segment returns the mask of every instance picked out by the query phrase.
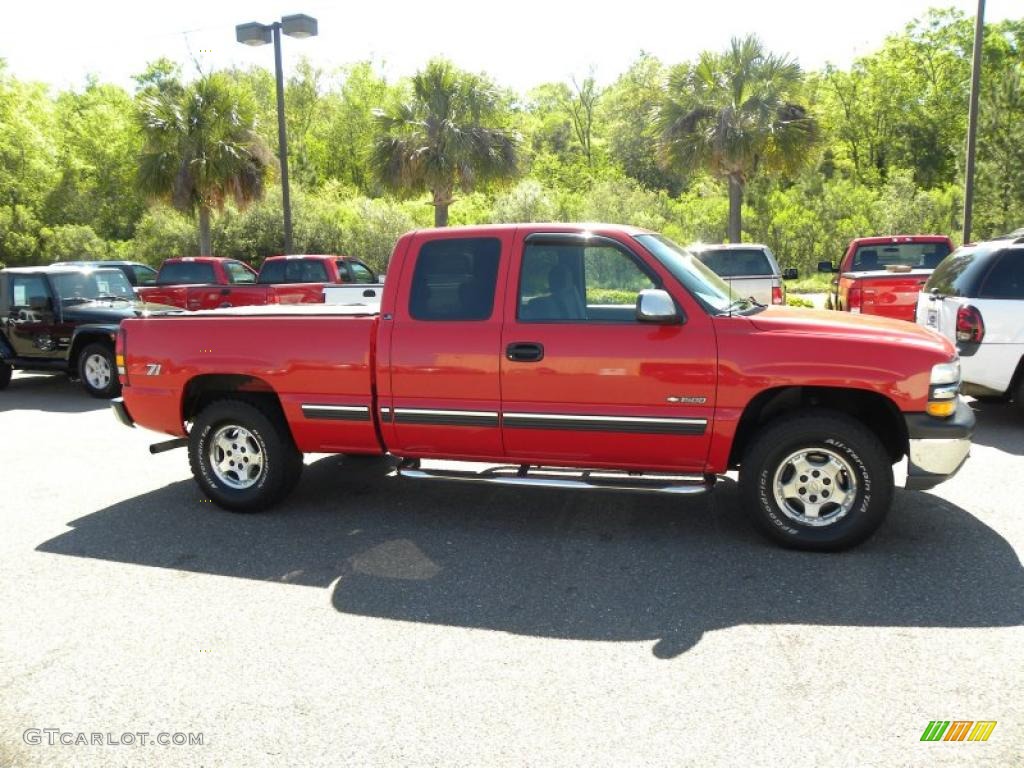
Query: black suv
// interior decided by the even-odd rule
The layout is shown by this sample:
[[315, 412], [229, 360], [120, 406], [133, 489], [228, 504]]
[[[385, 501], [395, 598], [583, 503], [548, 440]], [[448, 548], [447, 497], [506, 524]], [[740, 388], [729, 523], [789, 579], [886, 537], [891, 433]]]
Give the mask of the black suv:
[[116, 334], [121, 320], [174, 309], [160, 305], [147, 305], [140, 302], [131, 284], [120, 269], [65, 266], [0, 269], [0, 390], [8, 385], [13, 370], [64, 372], [80, 379], [87, 392], [94, 397], [107, 398], [116, 396], [120, 390], [114, 352]]

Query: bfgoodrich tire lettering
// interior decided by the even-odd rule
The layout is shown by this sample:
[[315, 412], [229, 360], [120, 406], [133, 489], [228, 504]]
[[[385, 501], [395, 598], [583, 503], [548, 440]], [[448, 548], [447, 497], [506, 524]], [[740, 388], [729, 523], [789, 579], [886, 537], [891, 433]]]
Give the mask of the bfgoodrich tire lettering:
[[[189, 435], [189, 458], [194, 478], [202, 490], [217, 504], [227, 510], [238, 512], [250, 512], [262, 510], [279, 501], [292, 490], [297, 482], [303, 466], [301, 453], [297, 450], [286, 426], [276, 414], [265, 411], [253, 403], [239, 400], [219, 400], [208, 405], [198, 416]], [[235, 487], [221, 479], [211, 461], [211, 444], [216, 435], [224, 435], [225, 428], [240, 427], [255, 443], [260, 456], [261, 470], [252, 484], [244, 488]]]
[[[748, 447], [740, 469], [740, 498], [745, 511], [760, 531], [781, 545], [805, 550], [832, 551], [851, 547], [867, 539], [881, 524], [891, 504], [893, 489], [892, 467], [886, 451], [876, 436], [845, 414], [824, 410], [811, 410], [784, 416], [767, 426]], [[845, 512], [835, 504], [829, 515], [818, 519], [800, 516], [798, 504], [781, 505], [776, 490], [776, 480], [783, 464], [794, 456], [806, 452], [819, 462], [830, 459], [843, 468], [842, 478], [852, 500]]]

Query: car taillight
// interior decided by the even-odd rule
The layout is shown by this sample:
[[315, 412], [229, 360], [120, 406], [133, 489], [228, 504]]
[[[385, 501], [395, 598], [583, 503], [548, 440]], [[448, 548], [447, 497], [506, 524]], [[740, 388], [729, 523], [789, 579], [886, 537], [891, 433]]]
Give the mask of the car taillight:
[[121, 327], [118, 332], [115, 343], [115, 362], [119, 378], [122, 386], [128, 386], [128, 379], [126, 365], [127, 343], [127, 338], [125, 329]]
[[862, 308], [862, 296], [863, 298], [862, 288], [858, 285], [854, 284], [850, 288], [847, 295], [847, 310], [852, 313], [860, 313]]
[[771, 300], [772, 304], [779, 305], [784, 304], [785, 300], [783, 288], [779, 286], [773, 286]]
[[958, 342], [971, 343], [979, 343], [983, 340], [985, 333], [984, 323], [980, 312], [976, 307], [965, 305], [958, 308], [956, 323], [956, 338]]

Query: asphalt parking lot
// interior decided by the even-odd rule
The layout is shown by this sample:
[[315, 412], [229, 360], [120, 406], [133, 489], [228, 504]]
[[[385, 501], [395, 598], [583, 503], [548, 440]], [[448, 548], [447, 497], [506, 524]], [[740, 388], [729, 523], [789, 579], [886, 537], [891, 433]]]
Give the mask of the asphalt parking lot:
[[[1021, 765], [1024, 761], [1024, 422], [1009, 405], [978, 405], [979, 428], [971, 459], [957, 478], [929, 493], [898, 492], [891, 516], [874, 539], [850, 553], [823, 555], [783, 551], [761, 540], [745, 523], [730, 480], [701, 500], [489, 488], [396, 479], [381, 462], [309, 456], [303, 482], [283, 508], [256, 516], [232, 515], [211, 507], [191, 480], [183, 450], [150, 457], [146, 447], [160, 436], [119, 426], [107, 408], [62, 378], [16, 374], [0, 403], [0, 765], [705, 765]], [[119, 744], [33, 744], [27, 728], [123, 740], [124, 734], [202, 734], [202, 745]], [[923, 729], [933, 720], [997, 720], [988, 742], [920, 742]]]

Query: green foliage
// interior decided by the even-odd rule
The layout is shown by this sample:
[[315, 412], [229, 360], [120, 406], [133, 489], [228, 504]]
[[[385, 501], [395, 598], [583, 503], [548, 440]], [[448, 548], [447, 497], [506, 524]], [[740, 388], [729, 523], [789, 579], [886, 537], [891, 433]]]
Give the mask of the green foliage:
[[379, 134], [371, 163], [383, 184], [400, 195], [413, 196], [429, 190], [435, 210], [435, 226], [447, 226], [449, 209], [455, 189], [471, 192], [478, 181], [501, 181], [514, 175], [518, 167], [517, 136], [502, 126], [504, 107], [500, 95], [491, 83], [482, 76], [460, 71], [448, 61], [436, 59], [413, 77], [409, 96], [387, 110], [376, 111]]
[[637, 301], [638, 292], [626, 290], [588, 287], [586, 293], [586, 300], [588, 305], [635, 305]]
[[786, 305], [793, 307], [814, 308], [813, 302], [807, 299], [794, 295], [787, 294], [786, 301]]
[[809, 272], [797, 279], [786, 282], [787, 295], [800, 294], [827, 293], [830, 290], [833, 277], [830, 273]]
[[115, 247], [100, 237], [89, 225], [58, 225], [53, 228], [42, 228], [40, 232], [42, 244], [42, 258], [47, 261], [70, 260], [95, 260], [113, 258], [116, 252]]

